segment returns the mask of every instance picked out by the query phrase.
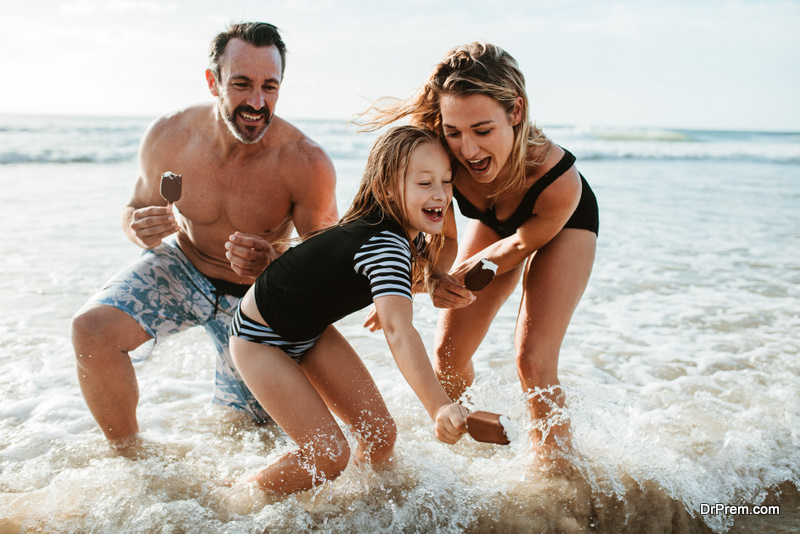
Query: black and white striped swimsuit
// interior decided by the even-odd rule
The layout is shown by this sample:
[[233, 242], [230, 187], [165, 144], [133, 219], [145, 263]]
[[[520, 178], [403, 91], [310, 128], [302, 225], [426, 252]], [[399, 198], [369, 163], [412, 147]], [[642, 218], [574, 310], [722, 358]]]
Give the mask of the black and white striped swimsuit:
[[[327, 326], [350, 314], [367, 306], [377, 298], [389, 295], [398, 295], [411, 299], [412, 255], [409, 241], [399, 224], [387, 218], [372, 215], [342, 226], [333, 228], [315, 236], [288, 251], [272, 263], [256, 281], [254, 288], [257, 307], [268, 326], [260, 325], [238, 312], [232, 328], [233, 335], [257, 342], [280, 347], [297, 360], [312, 346]], [[424, 248], [425, 236], [420, 234], [414, 244], [418, 251]]]

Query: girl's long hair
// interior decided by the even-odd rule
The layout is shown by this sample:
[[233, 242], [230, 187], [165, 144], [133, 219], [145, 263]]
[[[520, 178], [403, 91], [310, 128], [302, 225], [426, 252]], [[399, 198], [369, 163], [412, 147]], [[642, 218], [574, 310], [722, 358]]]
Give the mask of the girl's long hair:
[[[377, 138], [370, 151], [360, 184], [350, 207], [334, 227], [341, 226], [365, 217], [378, 215], [382, 221], [385, 216], [398, 223], [406, 233], [414, 261], [412, 272], [412, 284], [419, 282], [427, 282], [444, 242], [443, 234], [429, 235], [425, 256], [420, 255], [409, 234], [409, 219], [404, 200], [404, 186], [410, 158], [417, 148], [428, 143], [442, 146], [436, 134], [427, 128], [408, 125], [392, 127]], [[305, 239], [326, 230], [321, 230], [302, 238]]]
[[[385, 98], [378, 101], [354, 121], [365, 131], [373, 131], [401, 119], [408, 119], [411, 124], [425, 127], [435, 132], [444, 141], [440, 105], [441, 98], [445, 95], [463, 97], [479, 94], [486, 95], [497, 101], [510, 117], [518, 96], [523, 101], [522, 120], [514, 128], [514, 141], [510, 158], [510, 175], [491, 197], [493, 203], [504, 192], [522, 188], [526, 178], [526, 169], [543, 164], [552, 149], [552, 144], [539, 127], [532, 122], [529, 115], [529, 103], [525, 87], [525, 79], [515, 59], [500, 47], [483, 41], [478, 41], [451, 49], [434, 68], [428, 80], [413, 97], [405, 101]], [[544, 151], [535, 149], [544, 146]]]

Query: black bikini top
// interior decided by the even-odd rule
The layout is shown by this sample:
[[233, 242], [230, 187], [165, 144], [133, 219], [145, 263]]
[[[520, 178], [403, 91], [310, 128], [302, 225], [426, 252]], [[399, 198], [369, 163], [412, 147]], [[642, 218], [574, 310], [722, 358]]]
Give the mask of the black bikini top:
[[493, 229], [503, 238], [513, 235], [516, 231], [526, 220], [532, 216], [533, 208], [540, 194], [559, 177], [572, 167], [576, 159], [574, 155], [564, 149], [565, 154], [557, 164], [535, 182], [526, 192], [519, 206], [509, 218], [503, 221], [497, 219], [494, 204], [485, 211], [481, 211], [471, 203], [454, 187], [453, 194], [458, 203], [459, 210], [465, 217], [478, 220]]

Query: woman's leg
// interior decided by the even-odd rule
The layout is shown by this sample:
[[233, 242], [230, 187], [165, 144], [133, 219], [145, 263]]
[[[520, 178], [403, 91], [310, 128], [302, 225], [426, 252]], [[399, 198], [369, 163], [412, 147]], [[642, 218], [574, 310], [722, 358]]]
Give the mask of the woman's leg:
[[[527, 261], [523, 281], [523, 294], [515, 334], [518, 372], [524, 391], [530, 392], [536, 388], [547, 388], [559, 385], [557, 371], [560, 348], [574, 311], [580, 301], [589, 279], [594, 261], [596, 245], [596, 234], [585, 230], [565, 229]], [[550, 394], [537, 395], [529, 400], [530, 415], [535, 419], [546, 419], [551, 413], [551, 404], [563, 406], [563, 396], [558, 390]], [[555, 446], [557, 437], [567, 438], [568, 425], [555, 425], [547, 435], [545, 445], [549, 447]], [[543, 435], [535, 429], [531, 437], [535, 443], [541, 442]]]
[[[350, 452], [346, 439], [324, 401], [299, 365], [280, 349], [232, 337], [230, 341], [231, 353], [235, 364], [247, 386], [270, 416], [298, 446], [298, 450], [284, 454], [249, 478], [265, 490], [281, 494], [286, 494], [307, 490], [327, 479], [335, 478], [347, 467]], [[317, 344], [321, 350], [325, 346], [321, 338]]]
[[357, 461], [368, 461], [376, 468], [386, 467], [391, 462], [396, 436], [396, 426], [374, 381], [360, 358], [351, 346], [335, 327], [329, 326], [314, 347], [306, 355], [301, 362], [301, 367], [330, 410], [340, 418], [353, 432], [359, 445], [356, 454]]
[[[522, 272], [522, 266], [496, 277], [485, 289], [475, 293], [477, 299], [467, 307], [459, 309], [445, 309], [440, 312], [436, 335], [434, 368], [438, 378], [450, 398], [455, 402], [474, 381], [474, 369], [471, 359], [485, 336], [496, 314], [514, 290]], [[498, 240], [498, 235], [492, 230], [477, 221], [470, 221], [464, 233], [455, 263], [460, 263]]]

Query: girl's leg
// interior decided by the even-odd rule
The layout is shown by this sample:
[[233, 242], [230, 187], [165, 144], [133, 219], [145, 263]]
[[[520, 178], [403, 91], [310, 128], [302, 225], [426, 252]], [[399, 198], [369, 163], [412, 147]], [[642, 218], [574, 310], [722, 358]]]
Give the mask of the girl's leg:
[[361, 359], [343, 336], [333, 326], [329, 326], [323, 334], [317, 344], [306, 354], [301, 363], [301, 367], [331, 411], [335, 414], [351, 429], [358, 443], [356, 454], [357, 461], [369, 461], [375, 468], [387, 467], [391, 460], [396, 437], [396, 426], [376, 385]]
[[[231, 337], [230, 347], [234, 362], [247, 386], [270, 416], [300, 448], [296, 451], [288, 452], [249, 478], [265, 490], [281, 494], [286, 494], [307, 490], [327, 479], [333, 479], [347, 467], [350, 452], [346, 439], [324, 401], [298, 364], [280, 349]], [[325, 346], [321, 338], [316, 345], [321, 346]]]
[[[560, 348], [573, 313], [579, 302], [587, 285], [594, 261], [596, 245], [596, 234], [585, 230], [565, 229], [527, 261], [523, 281], [523, 294], [515, 334], [518, 372], [524, 391], [529, 392], [536, 388], [546, 388], [559, 385], [557, 371]], [[529, 408], [533, 419], [546, 419], [551, 413], [551, 404], [563, 406], [563, 397], [558, 390], [550, 394], [539, 395], [529, 400]], [[568, 437], [568, 427], [564, 424], [554, 426], [547, 435], [545, 445], [551, 447], [556, 445], [555, 437]], [[542, 441], [542, 433], [535, 429], [531, 437], [536, 444]]]
[[[522, 272], [521, 266], [496, 277], [485, 289], [475, 293], [477, 299], [467, 307], [459, 309], [445, 309], [440, 312], [436, 335], [434, 368], [439, 380], [451, 399], [456, 402], [474, 381], [474, 369], [471, 359], [485, 336], [497, 312], [513, 292]], [[455, 262], [460, 263], [498, 240], [498, 235], [492, 230], [477, 221], [470, 221], [464, 233]]]

